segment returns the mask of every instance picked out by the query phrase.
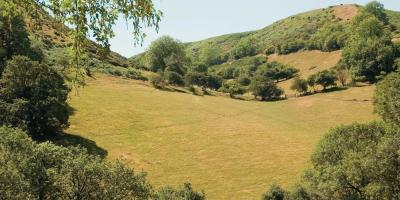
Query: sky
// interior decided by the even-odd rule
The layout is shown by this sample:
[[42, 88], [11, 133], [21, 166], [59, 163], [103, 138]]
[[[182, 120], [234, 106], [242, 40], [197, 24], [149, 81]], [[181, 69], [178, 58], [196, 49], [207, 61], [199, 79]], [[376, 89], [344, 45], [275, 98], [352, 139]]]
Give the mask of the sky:
[[[145, 51], [151, 43], [151, 42], [164, 35], [168, 35], [183, 42], [188, 42], [197, 41], [211, 37], [225, 34], [257, 30], [265, 27], [278, 20], [303, 12], [315, 9], [341, 4], [355, 4], [364, 5], [372, 0], [153, 0], [156, 8], [162, 11], [164, 15], [162, 19], [158, 33], [152, 29], [145, 29], [144, 31], [147, 35], [142, 46], [135, 46], [132, 37], [132, 31], [122, 19], [116, 24], [115, 29], [116, 36], [111, 41], [111, 49], [126, 57], [130, 57]], [[387, 9], [400, 11], [400, 3], [396, 0], [381, 0]]]

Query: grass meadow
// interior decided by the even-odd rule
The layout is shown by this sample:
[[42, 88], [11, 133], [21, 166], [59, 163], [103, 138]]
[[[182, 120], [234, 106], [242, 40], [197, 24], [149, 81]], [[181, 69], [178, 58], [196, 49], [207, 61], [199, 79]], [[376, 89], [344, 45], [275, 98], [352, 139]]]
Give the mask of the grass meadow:
[[341, 124], [370, 121], [376, 118], [373, 114], [372, 103], [373, 86], [358, 87], [329, 93], [319, 93], [314, 95], [274, 102], [265, 102], [234, 100], [226, 97], [199, 96], [183, 93], [157, 90], [140, 81], [128, 80], [97, 74], [95, 79], [88, 80], [84, 88], [72, 93], [69, 102], [76, 110], [71, 119], [71, 126], [66, 132], [95, 141], [97, 145], [107, 151], [109, 159], [122, 158], [136, 169], [148, 172], [148, 178], [154, 185], [171, 184], [175, 186], [187, 181], [192, 183], [196, 189], [205, 191], [209, 199], [258, 199], [271, 183], [278, 183], [288, 187], [299, 179], [302, 171], [307, 167], [312, 150], [324, 134], [331, 128]]

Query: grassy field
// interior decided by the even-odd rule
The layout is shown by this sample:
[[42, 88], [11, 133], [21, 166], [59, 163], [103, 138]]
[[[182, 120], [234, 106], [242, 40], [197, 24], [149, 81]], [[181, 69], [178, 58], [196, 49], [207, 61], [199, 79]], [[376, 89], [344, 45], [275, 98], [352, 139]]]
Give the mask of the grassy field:
[[206, 191], [208, 199], [258, 199], [271, 183], [278, 183], [288, 187], [294, 183], [308, 164], [309, 157], [316, 143], [330, 128], [340, 124], [369, 121], [375, 118], [372, 112], [371, 98], [373, 87], [369, 86], [349, 89], [342, 91], [297, 98], [275, 102], [264, 102], [233, 100], [226, 97], [198, 96], [182, 93], [156, 90], [141, 82], [121, 79], [98, 74], [96, 80], [88, 80], [86, 87], [71, 95], [70, 103], [77, 110], [71, 119], [71, 126], [68, 132], [95, 141], [98, 146], [107, 150], [109, 159], [123, 158], [138, 170], [146, 171], [151, 182], [157, 186], [166, 184], [177, 185], [187, 181], [192, 182], [195, 188]]

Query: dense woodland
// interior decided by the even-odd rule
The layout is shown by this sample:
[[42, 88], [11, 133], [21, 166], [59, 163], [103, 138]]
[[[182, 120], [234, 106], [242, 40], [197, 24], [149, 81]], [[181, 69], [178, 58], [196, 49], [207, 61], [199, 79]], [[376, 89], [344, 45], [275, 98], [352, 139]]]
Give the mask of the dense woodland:
[[[70, 146], [57, 142], [66, 135], [63, 131], [69, 126], [69, 118], [74, 110], [67, 104], [68, 95], [73, 87], [85, 84], [83, 77], [93, 76], [93, 71], [149, 82], [156, 88], [176, 87], [185, 88], [194, 93], [210, 94], [217, 93], [229, 94], [230, 98], [239, 98], [245, 94], [250, 94], [257, 100], [265, 101], [282, 100], [287, 97], [277, 83], [294, 78], [291, 88], [301, 95], [310, 95], [318, 91], [317, 86], [324, 91], [338, 87], [351, 87], [359, 83], [377, 84], [374, 99], [375, 112], [384, 120], [363, 124], [356, 124], [334, 128], [321, 140], [311, 157], [311, 167], [305, 171], [299, 183], [290, 190], [274, 185], [260, 197], [265, 200], [296, 199], [400, 199], [400, 193], [400, 138], [400, 75], [398, 71], [398, 58], [400, 54], [400, 46], [392, 41], [392, 36], [398, 31], [396, 25], [392, 24], [382, 4], [374, 1], [361, 8], [358, 15], [348, 22], [339, 22], [335, 19], [324, 17], [300, 37], [283, 39], [267, 44], [248, 32], [227, 52], [211, 42], [194, 51], [193, 44], [185, 44], [167, 35], [153, 42], [146, 53], [127, 60], [109, 51], [109, 40], [113, 35], [112, 26], [120, 13], [135, 27], [133, 36], [139, 43], [143, 38], [142, 25], [157, 28], [162, 15], [149, 0], [109, 1], [93, 4], [82, 1], [45, 1], [35, 0], [19, 1], [8, 0], [0, 2], [0, 126], [0, 199], [184, 199], [191, 200], [206, 199], [206, 192], [196, 192], [188, 182], [180, 188], [165, 187], [155, 188], [147, 181], [145, 173], [135, 171], [122, 161], [110, 161], [80, 146]], [[333, 69], [321, 71], [304, 79], [300, 78], [295, 67], [267, 60], [267, 55], [272, 53], [283, 54], [312, 49], [324, 51], [342, 50], [342, 59]], [[66, 33], [70, 43], [63, 44], [41, 39], [34, 27], [48, 21], [49, 17], [61, 27], [59, 35]], [[96, 38], [96, 42], [86, 39], [91, 33]], [[112, 11], [115, 16], [107, 16]]]

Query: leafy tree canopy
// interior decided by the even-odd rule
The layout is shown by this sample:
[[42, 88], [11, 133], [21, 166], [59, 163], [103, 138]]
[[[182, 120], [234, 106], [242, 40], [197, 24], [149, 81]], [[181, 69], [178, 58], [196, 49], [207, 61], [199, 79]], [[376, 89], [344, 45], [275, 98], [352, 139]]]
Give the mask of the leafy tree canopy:
[[374, 98], [374, 103], [375, 111], [380, 115], [381, 115], [384, 120], [390, 123], [400, 125], [400, 74], [396, 72], [397, 73], [392, 73], [385, 78], [384, 80], [377, 84], [377, 87], [375, 91]]

